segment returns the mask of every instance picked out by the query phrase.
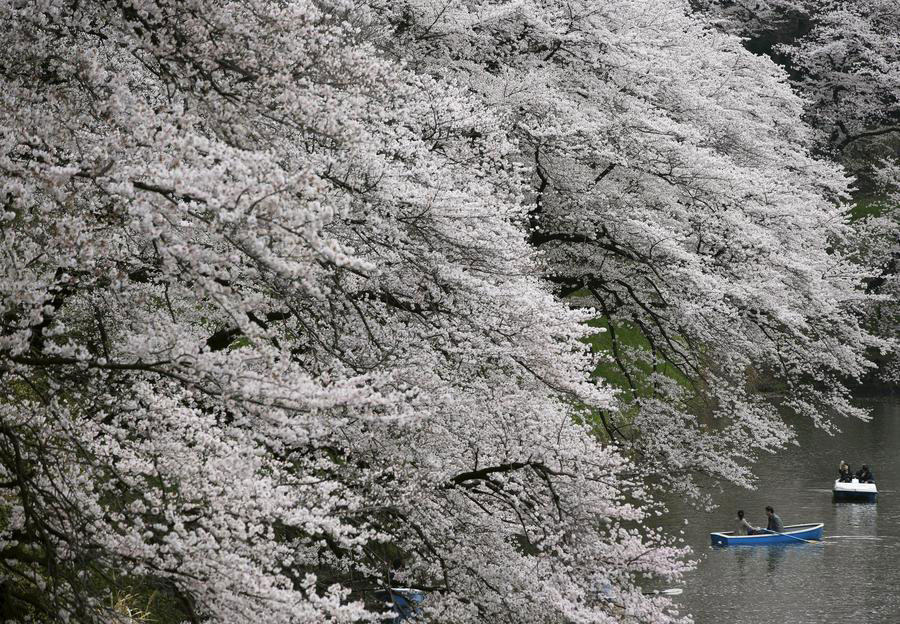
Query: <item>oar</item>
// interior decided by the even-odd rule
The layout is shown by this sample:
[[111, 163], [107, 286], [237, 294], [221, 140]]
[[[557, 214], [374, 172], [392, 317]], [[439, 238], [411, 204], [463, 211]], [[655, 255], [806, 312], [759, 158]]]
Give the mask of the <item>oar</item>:
[[680, 595], [684, 592], [682, 588], [669, 588], [671, 589], [655, 590], [642, 593], [645, 595]]
[[787, 534], [767, 529], [763, 529], [768, 533], [780, 535], [788, 537], [805, 543], [814, 544], [822, 544], [825, 542], [820, 541], [806, 540], [806, 539]]

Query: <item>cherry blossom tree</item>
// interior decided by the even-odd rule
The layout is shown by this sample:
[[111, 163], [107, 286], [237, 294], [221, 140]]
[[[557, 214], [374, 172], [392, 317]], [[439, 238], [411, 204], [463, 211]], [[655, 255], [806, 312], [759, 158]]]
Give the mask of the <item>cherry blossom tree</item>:
[[789, 51], [801, 74], [800, 86], [813, 100], [808, 107], [812, 124], [829, 133], [829, 140], [837, 150], [847, 150], [853, 142], [900, 132], [900, 10], [897, 3], [883, 0], [858, 0], [850, 3], [827, 2], [816, 8], [814, 28]]
[[[881, 0], [857, 0], [849, 3], [821, 2], [811, 8], [813, 29], [787, 50], [800, 73], [798, 85], [811, 100], [806, 113], [813, 125], [827, 135], [826, 147], [860, 177], [859, 190], [863, 200], [878, 205], [877, 212], [860, 222], [860, 248], [880, 270], [868, 283], [868, 289], [882, 297], [868, 315], [869, 321], [883, 336], [897, 336], [900, 331], [900, 293], [898, 265], [900, 261], [900, 177], [897, 173], [900, 162], [900, 4]], [[882, 368], [881, 380], [897, 384], [900, 363], [893, 357]]]
[[[814, 126], [827, 134], [827, 145], [834, 155], [856, 172], [860, 179], [859, 189], [864, 201], [878, 205], [878, 211], [860, 222], [860, 250], [879, 271], [868, 283], [868, 290], [882, 296], [867, 315], [870, 323], [882, 335], [894, 337], [900, 335], [900, 225], [900, 60], [900, 4], [883, 0], [857, 0], [849, 3], [821, 2], [813, 8], [813, 29], [787, 51], [800, 71], [799, 86], [811, 100], [807, 114]], [[900, 380], [900, 362], [894, 357], [887, 360], [880, 371], [882, 380], [896, 385]]]
[[[884, 195], [875, 204], [877, 212], [861, 219], [857, 224], [857, 246], [860, 254], [870, 266], [878, 267], [877, 274], [867, 280], [867, 290], [879, 296], [869, 310], [866, 319], [876, 332], [885, 336], [900, 336], [900, 160], [885, 159], [875, 168], [876, 190]], [[889, 387], [900, 387], [900, 358], [895, 350], [881, 360], [876, 381]]]
[[811, 15], [822, 0], [690, 0], [691, 9], [706, 16], [717, 28], [757, 39], [765, 39], [759, 44], [792, 42], [809, 30]]
[[[857, 142], [864, 142], [869, 152], [873, 147], [871, 140], [900, 132], [900, 36], [900, 6], [889, 0], [771, 0], [755, 1], [708, 0], [698, 4], [698, 9], [707, 13], [719, 28], [754, 38], [764, 38], [783, 29], [775, 38], [780, 39], [782, 53], [790, 64], [795, 82], [808, 98], [807, 119], [826, 136], [824, 142], [839, 153], [849, 149]], [[783, 23], [791, 16], [801, 23], [786, 28]]]
[[[845, 378], [858, 378], [871, 367], [863, 352], [888, 346], [861, 327], [857, 314], [866, 302], [861, 283], [870, 272], [855, 261], [846, 211], [847, 179], [839, 167], [814, 156], [815, 134], [801, 122], [803, 102], [791, 92], [785, 73], [768, 59], [748, 53], [737, 38], [708, 27], [681, 1], [549, 2], [410, 2], [370, 2], [371, 14], [358, 21], [386, 25], [392, 35], [378, 43], [417, 70], [464, 84], [503, 114], [519, 149], [515, 158], [530, 173], [531, 191], [527, 197], [531, 244], [541, 252], [547, 277], [572, 304], [598, 309], [598, 322], [609, 331], [601, 344], [611, 359], [597, 371], [622, 387], [616, 410], [596, 410], [597, 428], [634, 458], [639, 469], [691, 494], [699, 494], [690, 475], [699, 473], [745, 485], [753, 479], [747, 464], [758, 452], [776, 448], [793, 438], [778, 409], [792, 411], [829, 429], [835, 417], [864, 415], [850, 403]], [[760, 389], [781, 390], [782, 400]]]
[[[761, 39], [778, 39], [782, 44], [769, 51], [791, 67], [794, 85], [807, 99], [805, 117], [818, 132], [818, 147], [824, 153], [842, 163], [857, 176], [856, 197], [869, 208], [875, 206], [874, 214], [856, 222], [859, 251], [878, 272], [868, 283], [868, 290], [881, 296], [867, 314], [867, 321], [883, 336], [898, 336], [897, 281], [900, 238], [900, 178], [896, 174], [900, 153], [900, 5], [890, 0], [807, 0], [744, 2], [718, 0], [701, 6], [721, 28], [748, 36], [751, 48]], [[887, 379], [896, 383], [896, 363], [881, 371]]]
[[[829, 427], [837, 416], [859, 416], [842, 381], [869, 369], [863, 351], [890, 346], [859, 325], [867, 276], [843, 207], [849, 184], [840, 167], [813, 156], [817, 135], [801, 122], [804, 109], [782, 70], [699, 18], [680, 0], [581, 2], [286, 1], [14, 0], [0, 4], [3, 153], [0, 289], [0, 555], [6, 611], [42, 621], [128, 621], [127, 598], [134, 595], [170, 621], [375, 622], [383, 609], [374, 592], [396, 582], [428, 592], [424, 617], [435, 622], [673, 622], [682, 619], [665, 597], [642, 592], [641, 579], [677, 580], [686, 566], [683, 549], [646, 523], [656, 510], [645, 476], [698, 496], [695, 472], [748, 485], [752, 458], [792, 440], [780, 406]], [[757, 390], [764, 386], [788, 391], [780, 402]]]
[[[543, 131], [535, 110], [463, 90], [447, 78], [387, 60], [347, 4], [203, 0], [11, 1], [0, 5], [3, 196], [0, 223], [0, 559], [4, 616], [49, 622], [130, 622], [129, 597], [162, 621], [278, 623], [376, 621], [383, 608], [372, 592], [395, 581], [427, 591], [426, 618], [438, 622], [672, 622], [680, 619], [665, 597], [643, 594], [638, 579], [677, 579], [685, 565], [672, 540], [642, 524], [654, 507], [625, 457], [593, 436], [590, 413], [613, 408], [612, 392], [590, 378], [594, 363], [585, 344], [591, 313], [560, 304], [539, 277], [539, 259], [521, 227], [536, 218], [532, 238], [546, 236], [567, 221], [565, 199], [580, 189], [553, 182], [536, 200], [527, 176], [590, 171], [597, 146], [584, 145], [578, 159], [556, 139], [577, 109], [551, 118]], [[636, 226], [631, 220], [597, 243], [616, 250]], [[651, 266], [636, 262], [615, 270], [638, 279]], [[631, 103], [614, 125], [639, 122]], [[802, 205], [819, 210], [819, 196], [806, 189]], [[584, 75], [585, 89], [603, 89], [600, 79]], [[842, 294], [819, 278], [810, 288]], [[509, 125], [535, 131], [531, 144]], [[638, 188], [658, 177], [634, 173]], [[682, 208], [674, 198], [659, 213]], [[798, 155], [798, 167], [820, 168]], [[658, 339], [682, 341], [668, 329]], [[575, 90], [559, 106], [575, 106]]]

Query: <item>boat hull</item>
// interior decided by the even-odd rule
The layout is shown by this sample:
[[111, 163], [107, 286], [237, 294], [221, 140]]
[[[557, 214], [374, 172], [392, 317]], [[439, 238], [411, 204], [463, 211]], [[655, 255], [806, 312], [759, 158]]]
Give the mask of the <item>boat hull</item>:
[[789, 525], [785, 527], [783, 533], [779, 534], [770, 533], [755, 535], [736, 535], [732, 532], [715, 532], [710, 534], [712, 546], [753, 546], [777, 544], [800, 544], [807, 540], [821, 540], [823, 532], [823, 523], [810, 523], [799, 525]]
[[873, 483], [860, 483], [854, 478], [851, 483], [836, 481], [833, 488], [833, 497], [835, 501], [846, 502], [876, 502], [878, 494], [876, 485]]

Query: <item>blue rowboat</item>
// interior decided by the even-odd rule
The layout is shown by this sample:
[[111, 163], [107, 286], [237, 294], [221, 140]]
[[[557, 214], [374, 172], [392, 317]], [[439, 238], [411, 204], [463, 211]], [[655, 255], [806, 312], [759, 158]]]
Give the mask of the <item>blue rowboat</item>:
[[791, 525], [785, 526], [783, 533], [767, 533], [752, 535], [735, 535], [733, 531], [711, 533], [710, 536], [712, 545], [717, 546], [747, 545], [749, 546], [792, 543], [797, 544], [802, 543], [806, 540], [821, 540], [823, 531], [823, 523], [809, 523], [807, 524]]
[[861, 502], [876, 502], [878, 494], [875, 483], [861, 483], [855, 478], [850, 482], [835, 481], [833, 489], [833, 499], [836, 501]]
[[417, 617], [423, 613], [417, 605], [423, 602], [426, 598], [426, 594], [419, 590], [411, 588], [392, 588], [384, 590], [379, 590], [375, 592], [375, 597], [389, 604], [394, 612], [398, 615], [390, 620], [391, 624], [398, 624]]

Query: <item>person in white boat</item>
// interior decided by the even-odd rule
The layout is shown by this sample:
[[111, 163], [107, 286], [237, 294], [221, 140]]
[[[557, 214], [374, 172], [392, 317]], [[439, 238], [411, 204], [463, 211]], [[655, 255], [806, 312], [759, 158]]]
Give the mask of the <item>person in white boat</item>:
[[856, 473], [856, 477], [860, 483], [875, 483], [874, 475], [869, 469], [867, 465], [864, 464], [860, 470]]
[[851, 482], [852, 474], [849, 465], [845, 462], [841, 460], [839, 468], [839, 482], [844, 482], [848, 483]]

